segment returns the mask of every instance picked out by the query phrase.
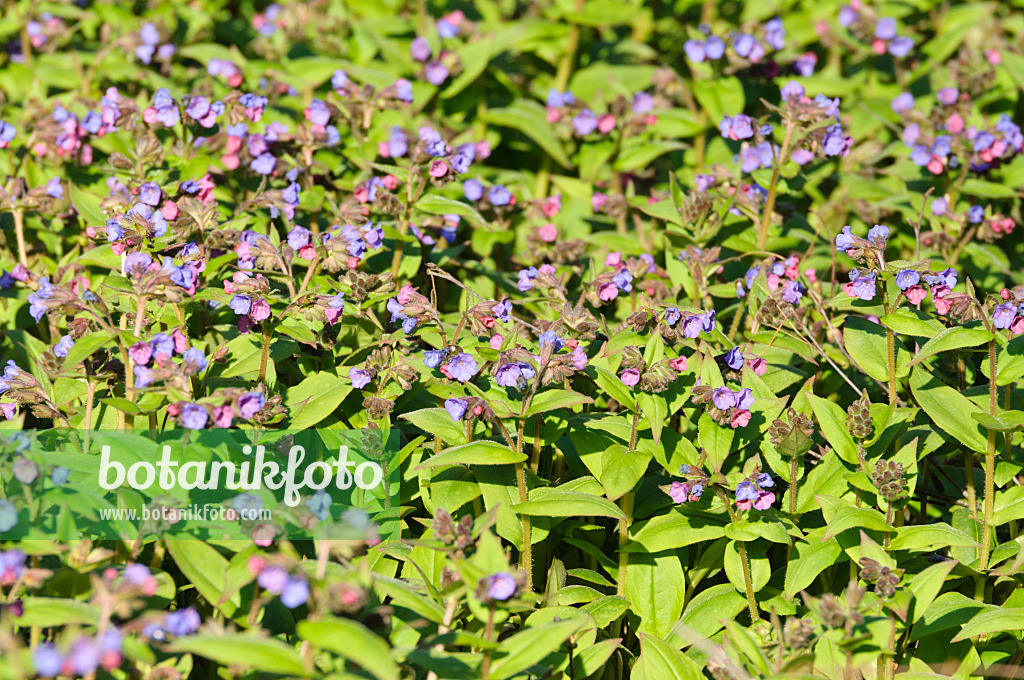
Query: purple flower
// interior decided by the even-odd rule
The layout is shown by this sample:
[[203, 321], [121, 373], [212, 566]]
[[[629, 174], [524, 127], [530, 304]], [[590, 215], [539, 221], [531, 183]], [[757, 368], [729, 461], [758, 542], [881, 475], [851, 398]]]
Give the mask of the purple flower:
[[739, 347], [734, 347], [725, 354], [724, 360], [726, 365], [733, 370], [738, 370], [742, 368], [744, 361], [742, 352]]
[[262, 409], [266, 402], [266, 396], [259, 392], [250, 392], [241, 396], [238, 401], [238, 406], [242, 419], [251, 419]]
[[260, 571], [257, 577], [257, 582], [259, 586], [272, 595], [279, 595], [284, 589], [289, 579], [288, 573], [283, 567], [272, 565], [264, 568]]
[[248, 296], [240, 294], [236, 294], [229, 303], [229, 306], [237, 315], [242, 316], [248, 315], [251, 309], [252, 301]]
[[621, 292], [630, 292], [632, 289], [631, 282], [634, 278], [627, 268], [621, 268], [613, 277], [612, 281]]
[[850, 290], [851, 295], [865, 301], [869, 301], [873, 299], [876, 293], [876, 289], [875, 280], [876, 276], [874, 272], [865, 274], [861, 274], [855, 269], [850, 275], [851, 279]]
[[144, 366], [140, 365], [136, 365], [133, 370], [134, 380], [136, 388], [147, 388], [153, 381], [152, 371]]
[[443, 18], [438, 20], [436, 25], [438, 33], [441, 37], [450, 39], [458, 35], [460, 29], [457, 25]]
[[0, 499], [0, 533], [6, 532], [16, 526], [18, 521], [18, 512], [14, 505], [5, 500]]
[[948, 106], [956, 103], [959, 93], [957, 89], [952, 87], [941, 88], [937, 93], [937, 97], [940, 103]]
[[707, 56], [706, 53], [706, 42], [691, 39], [684, 42], [683, 48], [689, 60], [698, 64], [704, 62]]
[[914, 107], [915, 101], [914, 97], [908, 92], [903, 92], [892, 100], [891, 107], [894, 112], [901, 114], [911, 110]]
[[165, 616], [164, 626], [167, 632], [179, 637], [189, 635], [195, 632], [199, 629], [201, 622], [200, 615], [194, 607], [189, 607], [170, 612]]
[[897, 29], [896, 20], [893, 18], [882, 18], [878, 20], [875, 29], [875, 37], [887, 41], [893, 39], [897, 34]]
[[17, 132], [14, 126], [4, 121], [0, 121], [0, 144], [5, 146], [15, 138]]
[[68, 335], [63, 335], [54, 348], [54, 355], [61, 358], [65, 358], [70, 350], [75, 344], [73, 339]]
[[785, 46], [785, 31], [782, 20], [777, 17], [768, 21], [764, 26], [764, 38], [767, 43], [776, 50], [782, 50]]
[[720, 130], [723, 137], [734, 140], [745, 139], [753, 137], [754, 133], [750, 117], [742, 113], [732, 117], [726, 116], [720, 124]]
[[746, 58], [751, 54], [757, 41], [751, 34], [737, 34], [733, 39], [733, 47], [737, 55]]
[[958, 274], [956, 270], [952, 268], [948, 268], [935, 275], [927, 274], [922, 277], [927, 284], [934, 286], [945, 286], [951, 289], [956, 286]]
[[553, 347], [552, 351], [556, 352], [564, 346], [564, 341], [557, 336], [556, 332], [552, 330], [549, 330], [542, 333], [538, 338], [538, 343], [541, 348], [543, 348], [549, 345]]
[[736, 406], [737, 402], [737, 395], [727, 387], [723, 386], [712, 391], [712, 402], [716, 408], [724, 411]]
[[281, 602], [286, 608], [293, 609], [298, 607], [307, 602], [309, 596], [309, 587], [307, 582], [303, 578], [295, 577], [289, 579], [282, 590], [280, 597]]
[[507, 188], [503, 185], [493, 185], [488, 192], [488, 198], [491, 204], [495, 206], [504, 206], [509, 204], [512, 198], [511, 194]]
[[992, 318], [993, 324], [996, 328], [1004, 330], [1010, 328], [1017, 315], [1017, 305], [1008, 302], [998, 305], [993, 309]]
[[892, 56], [900, 58], [907, 56], [914, 46], [914, 41], [912, 38], [904, 36], [898, 36], [889, 42], [888, 47], [888, 51]]
[[63, 198], [63, 188], [59, 179], [55, 177], [49, 180], [46, 185], [45, 191], [48, 196], [58, 199]]
[[561, 93], [553, 87], [548, 93], [546, 99], [546, 106], [550, 108], [556, 108], [573, 105], [576, 101], [575, 96], [570, 92]]
[[350, 84], [350, 80], [345, 72], [339, 69], [333, 72], [331, 80], [331, 87], [335, 90], [342, 90], [346, 88], [346, 86]]
[[837, 124], [828, 127], [825, 135], [821, 142], [823, 153], [827, 156], [833, 156], [842, 155], [847, 149], [847, 141], [841, 126]]
[[520, 292], [526, 292], [530, 290], [535, 286], [534, 281], [540, 276], [538, 271], [534, 266], [518, 272], [518, 280], [517, 287]]
[[497, 319], [507, 324], [511, 319], [512, 301], [506, 298], [493, 307], [492, 312]]
[[505, 387], [517, 387], [522, 379], [522, 372], [519, 363], [508, 363], [500, 366], [496, 369], [495, 376], [495, 380], [498, 385]]
[[620, 375], [620, 381], [628, 387], [633, 387], [638, 384], [640, 377], [640, 371], [634, 368], [629, 368], [622, 371]]
[[758, 475], [757, 480], [756, 478], [757, 485], [763, 489], [772, 488], [775, 484], [770, 474], [765, 472]]
[[468, 179], [463, 184], [463, 188], [464, 196], [469, 200], [474, 202], [478, 201], [482, 198], [484, 190], [482, 185], [477, 179]]
[[182, 407], [181, 414], [181, 423], [186, 429], [199, 430], [205, 427], [209, 419], [209, 415], [206, 409], [201, 405], [194, 403], [187, 403]]
[[150, 342], [151, 347], [154, 355], [158, 355], [163, 354], [169, 357], [174, 355], [174, 340], [168, 335], [164, 333], [156, 333]]
[[56, 486], [60, 486], [66, 483], [70, 476], [70, 471], [68, 468], [61, 466], [55, 466], [51, 473], [51, 482]]
[[427, 82], [436, 86], [440, 86], [448, 78], [450, 73], [448, 68], [441, 61], [432, 61], [425, 64], [424, 72]]
[[576, 134], [582, 137], [591, 134], [597, 127], [598, 122], [597, 117], [590, 109], [582, 109], [572, 120], [572, 126]]
[[60, 672], [64, 661], [62, 656], [55, 646], [51, 643], [46, 643], [42, 644], [33, 651], [33, 664], [36, 673], [42, 677], [51, 678], [57, 676]]
[[274, 156], [268, 152], [265, 152], [261, 154], [250, 163], [250, 168], [255, 172], [261, 175], [270, 175], [273, 171], [276, 164], [276, 160]]
[[796, 281], [789, 281], [786, 285], [783, 291], [782, 300], [794, 305], [798, 304], [801, 300], [805, 291], [805, 287], [800, 283]]
[[32, 484], [38, 478], [39, 472], [37, 464], [33, 461], [26, 458], [20, 457], [15, 460], [12, 466], [13, 475], [19, 481], [27, 485]]
[[359, 389], [363, 389], [371, 380], [371, 375], [367, 370], [354, 367], [349, 370], [349, 378], [354, 388]]
[[813, 75], [817, 62], [817, 57], [814, 53], [810, 52], [802, 55], [793, 63], [793, 70], [799, 75], [805, 77], [809, 77]]
[[899, 271], [896, 276], [896, 283], [900, 290], [906, 291], [910, 287], [918, 284], [920, 280], [920, 275], [917, 271], [904, 269]]
[[868, 232], [867, 236], [868, 240], [876, 243], [880, 241], [885, 242], [889, 238], [890, 230], [887, 226], [875, 224]]
[[696, 317], [700, 321], [703, 331], [710, 334], [715, 328], [715, 321], [716, 311], [712, 310], [701, 314], [697, 314]]
[[444, 407], [453, 421], [456, 422], [460, 421], [464, 416], [468, 407], [468, 403], [466, 400], [458, 398], [450, 398], [445, 400]]
[[754, 397], [751, 389], [742, 387], [736, 395], [736, 407], [741, 410], [750, 410], [754, 403]]
[[758, 492], [754, 484], [748, 480], [744, 480], [738, 484], [735, 494], [736, 501], [753, 501], [757, 498]]
[[986, 131], [982, 131], [975, 136], [973, 143], [973, 148], [975, 152], [978, 152], [988, 150], [995, 142], [995, 137], [990, 133]]
[[670, 327], [674, 326], [681, 320], [681, 314], [677, 308], [673, 307], [670, 307], [665, 310], [663, 318], [666, 324]]
[[448, 371], [452, 378], [460, 382], [467, 382], [478, 372], [478, 365], [473, 356], [464, 352], [450, 359], [448, 363]]
[[634, 114], [640, 115], [645, 114], [652, 110], [654, 106], [654, 101], [652, 96], [646, 92], [641, 91], [636, 93], [632, 100], [631, 109]]
[[287, 239], [289, 246], [294, 250], [299, 250], [310, 243], [310, 231], [306, 228], [300, 226], [296, 226], [288, 232]]
[[839, 24], [845, 27], [851, 26], [859, 18], [859, 13], [850, 6], [848, 5], [844, 5], [840, 7], [838, 15]]
[[513, 597], [518, 587], [516, 580], [512, 575], [506, 572], [499, 572], [487, 578], [487, 596], [493, 600], [506, 601]]
[[154, 207], [159, 204], [162, 192], [159, 186], [153, 182], [147, 182], [140, 186], [138, 195], [139, 201], [147, 205]]
[[699, 315], [690, 315], [683, 320], [683, 333], [684, 337], [691, 339], [697, 338], [703, 329], [703, 323]]
[[428, 350], [424, 352], [424, 363], [429, 369], [437, 368], [444, 360], [447, 356], [447, 351], [442, 349], [436, 350]]

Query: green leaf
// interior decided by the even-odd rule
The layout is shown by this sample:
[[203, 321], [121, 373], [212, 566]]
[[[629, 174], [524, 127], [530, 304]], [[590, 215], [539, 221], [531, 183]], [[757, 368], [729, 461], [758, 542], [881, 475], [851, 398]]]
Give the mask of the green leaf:
[[1024, 619], [1024, 606], [1015, 608], [1002, 608], [994, 610], [980, 612], [963, 625], [959, 633], [952, 639], [954, 643], [974, 637], [984, 635], [1015, 632], [1019, 637]]
[[702, 639], [709, 638], [723, 628], [727, 622], [734, 619], [746, 606], [744, 595], [740, 595], [729, 582], [712, 586], [700, 592], [689, 601], [682, 616], [665, 638], [677, 647], [690, 645]]
[[958, 326], [945, 329], [937, 334], [922, 346], [908, 366], [913, 367], [925, 359], [940, 352], [983, 345], [994, 339], [994, 334], [984, 328], [966, 328]]
[[602, 454], [601, 471], [600, 480], [609, 499], [614, 501], [633, 489], [642, 477], [647, 468], [650, 461], [650, 455], [637, 451], [629, 451], [627, 447], [621, 444], [614, 444]]
[[398, 680], [400, 673], [399, 667], [391, 657], [390, 648], [384, 640], [357, 621], [332, 617], [315, 621], [305, 620], [299, 622], [296, 628], [299, 637], [308, 641], [316, 647], [333, 652], [357, 666], [364, 669], [378, 680]]
[[639, 637], [641, 644], [641, 654], [637, 662], [643, 671], [645, 679], [652, 680], [702, 680], [704, 676], [699, 666], [693, 661], [661, 639], [642, 632]]
[[561, 408], [571, 408], [579, 405], [593, 403], [593, 399], [572, 390], [555, 389], [538, 392], [534, 397], [525, 415], [530, 416]]
[[896, 537], [891, 540], [890, 550], [933, 550], [939, 547], [955, 546], [960, 547], [977, 547], [978, 543], [973, 537], [944, 523], [937, 523], [924, 525], [901, 527], [897, 529]]
[[400, 416], [428, 434], [439, 436], [442, 440], [451, 444], [459, 445], [466, 442], [466, 432], [461, 423], [455, 423], [444, 408], [427, 408], [403, 414]]
[[77, 211], [82, 218], [86, 226], [91, 226], [99, 229], [105, 225], [106, 217], [101, 208], [101, 198], [78, 185], [73, 183], [69, 183], [69, 190], [71, 201]]
[[552, 125], [548, 122], [545, 109], [539, 104], [531, 100], [519, 99], [510, 106], [505, 108], [488, 110], [484, 116], [484, 122], [499, 126], [509, 127], [518, 130], [534, 141], [560, 165], [567, 169], [571, 168], [572, 164], [561, 143], [555, 135]]
[[997, 492], [993, 503], [994, 509], [992, 520], [993, 526], [1001, 526], [1013, 520], [1018, 520], [1024, 517], [1024, 486], [1015, 486], [1007, 490]]
[[745, 100], [743, 87], [739, 79], [734, 76], [709, 79], [698, 79], [693, 84], [693, 91], [702, 108], [707, 114], [709, 126], [715, 129], [726, 115], [733, 115], [744, 110]]
[[828, 443], [843, 461], [854, 464], [858, 462], [858, 447], [846, 425], [846, 412], [835, 403], [807, 392], [803, 393], [811, 407], [818, 422], [822, 433]]
[[914, 594], [913, 613], [911, 623], [917, 623], [923, 616], [942, 589], [950, 572], [958, 563], [952, 560], [932, 565], [909, 579], [906, 586]]
[[810, 532], [807, 536], [807, 542], [800, 542], [796, 544], [794, 553], [790, 558], [786, 572], [784, 590], [786, 598], [792, 598], [813, 583], [821, 572], [835, 564], [842, 552], [841, 545], [834, 539], [824, 540], [825, 529], [821, 528]]
[[642, 412], [651, 428], [654, 442], [656, 445], [660, 443], [663, 428], [668, 416], [668, 406], [664, 397], [658, 394], [641, 393], [637, 395], [637, 402]]
[[288, 390], [285, 402], [291, 416], [290, 429], [303, 429], [312, 427], [332, 414], [353, 389], [349, 378], [324, 371], [312, 374], [300, 383]]
[[496, 680], [504, 680], [525, 671], [532, 666], [540, 662], [549, 654], [557, 650], [581, 625], [581, 620], [563, 620], [526, 628], [502, 641], [492, 664], [490, 677]]
[[770, 677], [774, 674], [770, 663], [753, 635], [734, 621], [729, 621], [726, 625], [728, 637], [732, 647], [742, 654], [758, 672], [763, 677]]
[[601, 368], [595, 367], [596, 374], [595, 379], [599, 387], [609, 396], [632, 411], [636, 411], [636, 402], [628, 387], [625, 386], [618, 377], [607, 371]]
[[481, 39], [462, 46], [457, 49], [460, 61], [464, 68], [463, 72], [442, 92], [441, 97], [445, 99], [451, 99], [460, 93], [471, 84], [487, 69], [493, 54], [494, 36], [486, 36]]
[[619, 507], [604, 497], [573, 491], [561, 490], [557, 488], [540, 488], [531, 492], [529, 501], [513, 506], [513, 510], [521, 515], [552, 517], [596, 516], [622, 519], [626, 517]]
[[853, 528], [861, 528], [880, 531], [894, 531], [893, 527], [887, 524], [883, 515], [876, 510], [865, 507], [858, 507], [851, 502], [844, 499], [822, 495], [814, 495], [815, 499], [821, 508], [827, 524], [822, 540], [827, 541], [843, 531]]
[[931, 375], [923, 366], [918, 366], [913, 369], [910, 381], [911, 390], [914, 398], [930, 417], [933, 423], [964, 445], [975, 451], [982, 452], [986, 450], [987, 438], [981, 431], [972, 414], [983, 412], [981, 408], [958, 391], [942, 383]]
[[419, 199], [416, 204], [416, 209], [432, 214], [439, 215], [452, 214], [467, 217], [470, 223], [474, 226], [492, 230], [491, 226], [475, 208], [468, 204], [451, 198], [435, 194], [427, 194]]
[[702, 413], [698, 422], [698, 437], [700, 445], [707, 454], [707, 458], [717, 467], [721, 466], [731, 451], [735, 432], [732, 428], [726, 428], [721, 426], [706, 413]]
[[68, 368], [74, 367], [100, 349], [108, 345], [112, 346], [117, 342], [109, 333], [102, 331], [96, 331], [77, 340], [64, 359], [63, 365]]
[[930, 338], [943, 331], [945, 327], [928, 313], [912, 308], [900, 307], [895, 311], [880, 318], [880, 322], [885, 326], [892, 329], [895, 333], [919, 337], [926, 337]]
[[[844, 321], [843, 335], [845, 347], [854, 361], [872, 378], [882, 381], [888, 381], [887, 342], [885, 330], [880, 326], [864, 318], [849, 316]], [[909, 371], [907, 366], [911, 359], [911, 354], [900, 339], [896, 337], [894, 344], [896, 352], [895, 361], [895, 372], [897, 377], [905, 377]]]
[[72, 625], [95, 625], [100, 622], [101, 614], [98, 608], [89, 603], [77, 600], [28, 596], [20, 598], [24, 608], [23, 614], [18, 619], [18, 625], [27, 627], [36, 626], [45, 628], [57, 626]]
[[498, 465], [513, 464], [525, 461], [528, 456], [517, 452], [502, 444], [487, 440], [480, 440], [443, 450], [417, 466], [414, 470], [430, 469], [442, 466], [468, 465]]
[[631, 611], [641, 618], [638, 632], [663, 637], [671, 630], [682, 612], [685, 589], [678, 586], [685, 581], [683, 569], [678, 556], [671, 552], [664, 552], [657, 555], [639, 554], [631, 556], [623, 579], [625, 584], [625, 593], [630, 603]]
[[240, 604], [238, 592], [225, 602], [220, 602], [224, 579], [229, 563], [217, 550], [205, 542], [197, 540], [165, 540], [168, 551], [186, 578], [207, 601], [216, 606], [228, 616], [233, 616]]
[[243, 666], [264, 672], [308, 677], [312, 674], [307, 672], [296, 649], [281, 640], [273, 638], [257, 638], [247, 635], [235, 633], [224, 633], [216, 635], [197, 635], [181, 637], [170, 645], [170, 651], [189, 653], [210, 659], [225, 666]]
[[630, 528], [633, 535], [626, 548], [626, 552], [645, 552], [654, 553], [669, 550], [675, 550], [690, 545], [720, 538], [725, 535], [724, 521], [717, 518], [687, 515], [676, 509], [671, 509], [667, 514], [655, 516], [645, 522], [635, 524]]

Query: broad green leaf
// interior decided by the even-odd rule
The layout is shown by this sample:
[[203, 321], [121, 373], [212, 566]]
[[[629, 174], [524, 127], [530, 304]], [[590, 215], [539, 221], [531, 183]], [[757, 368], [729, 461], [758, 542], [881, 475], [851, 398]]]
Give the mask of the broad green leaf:
[[962, 547], [975, 547], [979, 544], [973, 537], [944, 523], [936, 523], [924, 525], [900, 527], [889, 545], [892, 550], [933, 550], [939, 547], [957, 546]]
[[540, 662], [549, 654], [555, 651], [572, 635], [578, 630], [581, 624], [581, 620], [563, 620], [532, 627], [528, 627], [502, 641], [492, 663], [490, 677], [496, 680], [504, 680], [523, 672], [530, 667]]
[[550, 389], [536, 393], [525, 415], [531, 416], [562, 408], [571, 408], [579, 405], [593, 403], [593, 399], [572, 390], [556, 389]]
[[700, 667], [693, 661], [661, 639], [645, 633], [640, 633], [641, 654], [637, 662], [641, 667], [645, 678], [652, 680], [700, 680], [704, 677]]
[[857, 464], [858, 448], [846, 424], [847, 413], [835, 403], [807, 392], [804, 394], [814, 413], [823, 435], [828, 443], [843, 460], [849, 463]]
[[987, 446], [987, 438], [971, 415], [983, 411], [964, 395], [934, 378], [924, 367], [919, 365], [914, 368], [911, 375], [910, 384], [914, 398], [930, 417], [932, 422], [961, 443], [975, 451], [984, 452]]
[[525, 461], [527, 457], [524, 453], [518, 453], [507, 446], [499, 443], [487, 440], [481, 440], [446, 449], [432, 456], [418, 466], [414, 470], [430, 469], [442, 466], [465, 465], [500, 465], [513, 464]]
[[1012, 633], [1018, 638], [1024, 628], [1024, 607], [1004, 608], [980, 612], [963, 625], [958, 635], [951, 641], [956, 642], [977, 636], [1004, 633]]
[[627, 447], [621, 444], [614, 444], [605, 451], [602, 457], [600, 480], [609, 499], [614, 501], [633, 489], [643, 476], [650, 461], [650, 454], [640, 451], [629, 451]]
[[534, 101], [521, 99], [507, 107], [499, 109], [492, 109], [486, 112], [484, 121], [494, 125], [508, 127], [518, 130], [534, 141], [560, 165], [568, 169], [573, 166], [561, 143], [554, 133], [552, 126], [547, 120], [545, 109]]
[[417, 201], [416, 208], [424, 212], [437, 215], [453, 214], [467, 217], [474, 227], [481, 227], [490, 230], [491, 226], [476, 209], [467, 203], [436, 194], [427, 194]]
[[[887, 344], [886, 333], [883, 327], [866, 319], [858, 317], [848, 316], [844, 322], [843, 334], [845, 347], [852, 358], [870, 377], [882, 381], [888, 381]], [[894, 338], [895, 353], [895, 373], [898, 378], [905, 377], [910, 370], [907, 366], [912, 356], [900, 338]]]
[[683, 569], [678, 556], [671, 552], [664, 552], [656, 555], [640, 554], [631, 554], [624, 578], [626, 596], [630, 602], [630, 610], [640, 618], [639, 632], [664, 637], [672, 628], [679, 617], [683, 607], [684, 589], [679, 587], [684, 578]]
[[815, 495], [815, 499], [821, 508], [827, 525], [826, 530], [822, 537], [822, 541], [828, 541], [843, 531], [853, 528], [860, 528], [879, 531], [894, 531], [893, 527], [887, 524], [883, 515], [876, 510], [865, 507], [858, 507], [851, 502], [843, 499], [822, 495]]
[[808, 587], [818, 576], [821, 572], [836, 564], [843, 550], [836, 539], [824, 539], [825, 528], [821, 528], [808, 533], [806, 542], [797, 543], [788, 563], [785, 579], [785, 595], [789, 598], [795, 597], [798, 593]]
[[429, 434], [440, 437], [444, 441], [450, 444], [460, 445], [466, 443], [466, 436], [465, 427], [460, 423], [455, 423], [444, 408], [427, 408], [403, 414], [399, 417], [407, 420], [420, 429]]
[[391, 657], [389, 647], [385, 641], [360, 623], [353, 620], [332, 617], [315, 621], [307, 620], [299, 622], [296, 629], [299, 637], [311, 643], [315, 647], [333, 652], [365, 670], [378, 680], [397, 680], [400, 676], [399, 667]]
[[533, 491], [526, 502], [513, 506], [513, 510], [521, 515], [552, 517], [594, 516], [621, 519], [625, 517], [620, 508], [606, 498], [578, 492], [561, 490], [557, 488], [543, 488]]
[[731, 452], [735, 431], [731, 428], [723, 427], [713, 420], [707, 413], [703, 413], [700, 417], [698, 422], [699, 444], [707, 454], [707, 459], [719, 468]]
[[179, 637], [170, 646], [170, 651], [188, 653], [207, 658], [225, 666], [241, 666], [268, 673], [307, 677], [313, 675], [306, 670], [296, 648], [276, 638], [258, 638], [248, 635], [233, 633], [223, 633], [216, 635], [196, 635]]
[[302, 429], [312, 427], [332, 414], [352, 390], [351, 382], [348, 378], [324, 371], [312, 374], [296, 386], [288, 390], [285, 402], [288, 407], [291, 418], [289, 427], [293, 429]]
[[216, 606], [228, 616], [233, 616], [240, 604], [240, 596], [236, 592], [229, 600], [221, 602], [221, 598], [225, 575], [228, 569], [229, 562], [212, 546], [201, 540], [165, 540], [168, 551], [183, 574], [196, 589], [207, 601]]
[[994, 335], [988, 330], [981, 328], [966, 328], [959, 326], [954, 326], [938, 333], [922, 346], [908, 366], [913, 367], [925, 359], [940, 352], [983, 345], [994, 339]]

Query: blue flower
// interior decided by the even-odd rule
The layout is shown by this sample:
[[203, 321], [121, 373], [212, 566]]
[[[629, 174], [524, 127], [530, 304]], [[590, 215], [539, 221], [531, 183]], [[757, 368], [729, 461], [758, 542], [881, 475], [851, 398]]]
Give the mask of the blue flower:
[[73, 339], [68, 335], [63, 335], [54, 348], [54, 355], [61, 358], [65, 358], [70, 350], [75, 344]]

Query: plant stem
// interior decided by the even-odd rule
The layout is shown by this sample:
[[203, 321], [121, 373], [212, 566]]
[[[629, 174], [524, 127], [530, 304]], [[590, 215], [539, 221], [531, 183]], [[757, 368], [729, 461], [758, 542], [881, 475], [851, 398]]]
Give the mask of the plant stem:
[[897, 387], [896, 378], [894, 333], [892, 329], [887, 327], [886, 332], [889, 397], [889, 404], [894, 407], [897, 402]]
[[[988, 433], [985, 462], [984, 512], [982, 542], [979, 564], [979, 571], [984, 572], [988, 566], [993, 529], [992, 524], [992, 517], [994, 509], [994, 476], [996, 437], [996, 431], [989, 428]], [[996, 382], [997, 368], [996, 364], [997, 360], [995, 340], [990, 340], [989, 345], [990, 391], [990, 414], [995, 416], [997, 409], [997, 387]]]
[[759, 621], [760, 617], [756, 600], [754, 594], [748, 556], [744, 541], [736, 541], [737, 550], [741, 561], [743, 572], [747, 603], [752, 623]]
[[790, 472], [790, 497], [789, 508], [790, 514], [795, 515], [797, 512], [798, 502], [798, 477], [800, 470], [799, 466], [801, 457], [794, 455], [791, 461]]
[[[521, 514], [523, 540], [522, 567], [526, 573], [526, 589], [532, 593], [533, 588], [533, 568], [531, 534], [531, 523], [530, 516], [526, 514]], [[527, 495], [524, 466], [523, 462], [516, 463], [516, 476], [520, 501], [522, 503], [526, 503], [528, 498]]]
[[269, 350], [272, 333], [272, 329], [270, 323], [263, 323], [263, 342], [258, 382], [261, 386], [265, 384], [266, 374], [269, 356]]
[[19, 259], [20, 264], [24, 267], [28, 267], [26, 246], [24, 232], [23, 208], [19, 207], [14, 209], [13, 214]]
[[634, 496], [633, 492], [628, 492], [620, 499], [620, 506], [625, 516], [620, 520], [619, 527], [619, 562], [617, 578], [617, 594], [621, 597], [625, 597], [625, 576], [628, 565], [628, 554], [625, 550], [628, 540], [628, 531], [632, 514], [634, 502]]
[[782, 147], [774, 164], [773, 174], [770, 183], [757, 239], [757, 250], [764, 250], [767, 241], [768, 231], [776, 199], [777, 186], [782, 166], [785, 161], [794, 130], [794, 121], [787, 121], [786, 130]]

